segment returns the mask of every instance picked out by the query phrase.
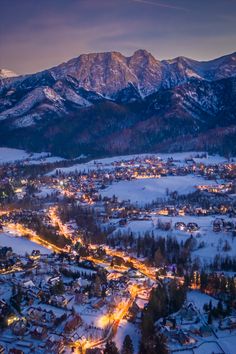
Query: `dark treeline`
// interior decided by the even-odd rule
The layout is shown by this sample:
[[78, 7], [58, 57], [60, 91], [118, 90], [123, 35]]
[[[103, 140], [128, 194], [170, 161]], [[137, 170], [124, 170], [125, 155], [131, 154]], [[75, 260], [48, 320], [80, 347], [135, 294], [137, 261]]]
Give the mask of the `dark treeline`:
[[[170, 236], [165, 237], [157, 236], [152, 232], [146, 232], [143, 236], [139, 235], [138, 237], [129, 231], [125, 232], [118, 232], [108, 237], [107, 242], [110, 247], [119, 247], [136, 253], [137, 257], [145, 257], [156, 266], [163, 266], [169, 264], [177, 264], [178, 271], [182, 274], [181, 269], [187, 265], [193, 267], [198, 270], [201, 265], [201, 260], [196, 258], [195, 262], [191, 262], [191, 252], [199, 248], [204, 247], [204, 240], [198, 244], [196, 238], [191, 235], [184, 241], [179, 242], [176, 237]], [[236, 257], [231, 257], [223, 255], [217, 254], [212, 263], [207, 265], [209, 270], [236, 271]], [[228, 251], [230, 246], [226, 240], [222, 251]]]
[[0, 185], [0, 206], [3, 203], [9, 203], [13, 198], [14, 200], [15, 194], [14, 189], [11, 183], [10, 184], [8, 180], [6, 183]]
[[38, 160], [42, 162], [38, 164], [29, 163], [27, 164], [23, 164], [22, 162], [18, 162], [14, 164], [10, 163], [9, 163], [2, 165], [2, 170], [5, 170], [8, 176], [11, 175], [11, 176], [24, 177], [36, 177], [40, 175], [44, 175], [49, 172], [55, 169], [60, 168], [68, 167], [72, 166], [77, 163], [82, 163], [86, 162], [90, 160], [90, 158], [76, 159], [70, 159], [52, 162], [48, 163], [43, 161], [43, 157]]
[[118, 233], [114, 236], [109, 237], [107, 243], [112, 247], [121, 247], [125, 249], [129, 249], [136, 253], [138, 258], [139, 256], [146, 257], [149, 261], [157, 266], [161, 266], [172, 263], [178, 264], [179, 268], [183, 267], [190, 262], [190, 254], [193, 249], [196, 245], [196, 240], [190, 236], [185, 242], [181, 241], [180, 244], [175, 237], [166, 237], [156, 236], [152, 233], [146, 232], [144, 237], [136, 237], [130, 232], [126, 234], [122, 233]]
[[209, 267], [211, 270], [215, 271], [219, 270], [220, 271], [231, 271], [236, 272], [236, 257], [229, 257], [231, 256], [222, 257], [221, 255], [217, 254], [212, 262]]
[[236, 286], [235, 277], [217, 273], [207, 273], [204, 271], [199, 272], [193, 272], [190, 274], [185, 275], [185, 284], [188, 286], [193, 286], [199, 288], [203, 292], [208, 294], [214, 297], [219, 298], [224, 295], [225, 302], [227, 300], [231, 304], [235, 306], [236, 292]]

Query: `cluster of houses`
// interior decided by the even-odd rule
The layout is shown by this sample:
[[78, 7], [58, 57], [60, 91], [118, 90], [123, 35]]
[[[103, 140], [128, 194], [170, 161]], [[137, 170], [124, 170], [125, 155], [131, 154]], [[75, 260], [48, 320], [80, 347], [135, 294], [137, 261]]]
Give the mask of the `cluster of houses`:
[[65, 174], [60, 170], [56, 170], [49, 183], [52, 188], [57, 189], [64, 195], [76, 197], [77, 200], [82, 203], [92, 204], [100, 199], [99, 190], [107, 187], [112, 183], [124, 180], [151, 178], [158, 178], [162, 176], [184, 176], [189, 174], [193, 174], [205, 177], [214, 181], [217, 179], [226, 180], [226, 183], [199, 186], [198, 190], [207, 191], [211, 193], [233, 193], [235, 188], [233, 181], [236, 174], [234, 164], [210, 165], [210, 166], [199, 163], [194, 159], [188, 159], [185, 164], [180, 163], [171, 158], [164, 162], [159, 158], [155, 156], [149, 156], [147, 157], [131, 157], [130, 160], [119, 161], [115, 161], [110, 164], [94, 161], [94, 167], [85, 171], [75, 171]]
[[193, 303], [189, 302], [190, 303], [185, 303], [179, 311], [173, 315], [169, 317], [160, 319], [156, 324], [156, 329], [165, 335], [171, 352], [177, 350], [177, 349], [181, 350], [195, 348], [202, 342], [212, 336], [212, 330], [203, 320], [198, 310]]
[[[140, 295], [147, 303], [151, 289], [151, 285], [143, 275], [134, 269], [123, 271], [111, 270], [107, 277], [106, 286], [102, 285], [96, 275], [105, 271], [96, 266], [89, 260], [82, 260], [78, 262], [78, 258], [68, 255], [65, 259], [59, 254], [42, 255], [34, 249], [31, 255], [19, 257], [23, 263], [31, 262], [31, 268], [21, 269], [12, 277], [12, 273], [0, 277], [0, 293], [7, 283], [11, 289], [7, 298], [0, 300], [0, 320], [3, 324], [0, 333], [0, 344], [5, 351], [19, 354], [32, 352], [43, 353], [50, 349], [50, 353], [62, 353], [67, 348], [73, 347], [73, 343], [81, 342], [85, 339], [90, 340], [97, 340], [103, 337], [105, 329], [98, 326], [96, 318], [107, 312], [112, 313], [120, 304], [129, 302], [130, 296], [130, 288], [135, 284], [140, 287]], [[141, 318], [141, 307], [136, 303], [132, 307], [127, 315], [127, 319], [134, 321]], [[86, 323], [83, 318], [83, 313], [88, 313], [94, 317], [94, 324]], [[113, 278], [112, 274], [118, 275]], [[93, 276], [95, 280], [91, 281]]]
[[226, 232], [232, 232], [233, 236], [236, 236], [236, 222], [230, 220], [226, 220], [221, 218], [216, 218], [213, 222], [213, 231], [215, 232], [219, 232], [223, 231]]

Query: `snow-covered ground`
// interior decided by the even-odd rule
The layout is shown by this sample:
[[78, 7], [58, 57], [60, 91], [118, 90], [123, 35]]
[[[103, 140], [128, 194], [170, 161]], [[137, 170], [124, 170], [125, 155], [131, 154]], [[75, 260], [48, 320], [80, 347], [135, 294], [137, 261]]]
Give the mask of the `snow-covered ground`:
[[1, 164], [11, 162], [23, 160], [27, 159], [29, 156], [29, 154], [23, 150], [0, 147], [0, 162]]
[[105, 165], [110, 165], [114, 162], [128, 161], [131, 160], [138, 158], [143, 158], [151, 156], [154, 157], [159, 158], [164, 161], [166, 161], [171, 158], [172, 158], [177, 162], [185, 162], [186, 158], [187, 159], [193, 158], [196, 162], [202, 162], [206, 164], [217, 164], [222, 163], [227, 161], [228, 160], [224, 157], [219, 155], [206, 155], [206, 157], [200, 157], [202, 158], [196, 157], [205, 154], [204, 152], [196, 152], [192, 151], [190, 152], [168, 153], [159, 153], [141, 154], [127, 155], [117, 156], [108, 158], [98, 159], [91, 162], [100, 163], [101, 163]]
[[60, 171], [62, 173], [67, 174], [79, 172], [83, 172], [88, 173], [86, 172], [93, 171], [99, 169], [108, 169], [112, 170], [114, 167], [110, 164], [104, 164], [102, 161], [100, 165], [100, 160], [93, 160], [86, 163], [76, 164], [72, 166], [68, 167], [58, 168], [47, 174], [49, 175], [53, 175], [58, 171]]
[[[232, 331], [227, 330], [223, 331], [218, 328], [218, 319], [213, 323], [214, 333], [212, 331], [212, 335], [205, 338], [198, 338], [198, 341], [193, 349], [186, 348], [186, 350], [180, 351], [184, 354], [211, 354], [215, 353], [220, 354], [235, 354], [236, 342], [236, 330]], [[202, 320], [205, 324], [207, 320], [207, 316], [204, 312], [203, 308], [204, 304], [209, 304], [210, 300], [213, 306], [217, 306], [218, 300], [212, 297], [202, 293], [199, 291], [192, 290], [187, 292], [187, 301], [192, 302], [198, 310]]]
[[30, 159], [30, 164], [34, 164], [34, 165], [38, 164], [53, 163], [61, 161], [62, 161], [66, 160], [60, 157], [56, 156], [43, 157], [43, 156], [39, 159]]
[[134, 354], [137, 354], [139, 349], [139, 345], [141, 337], [141, 335], [139, 329], [134, 324], [129, 322], [126, 320], [122, 320], [118, 328], [116, 335], [114, 339], [119, 350], [121, 350], [124, 339], [126, 335], [129, 335], [132, 340], [133, 345], [134, 349]]
[[[132, 232], [134, 237], [142, 236], [147, 232], [153, 232], [154, 236], [171, 237], [176, 237], [178, 242], [185, 241], [189, 238], [191, 234], [196, 238], [198, 246], [202, 242], [204, 242], [204, 247], [198, 248], [193, 252], [193, 256], [199, 257], [204, 262], [210, 262], [215, 256], [215, 255], [220, 253], [222, 257], [227, 256], [236, 257], [236, 238], [229, 232], [223, 232], [215, 233], [212, 226], [216, 216], [177, 216], [173, 217], [169, 216], [153, 216], [151, 220], [144, 220], [130, 221], [126, 226], [117, 228], [113, 233], [115, 236], [117, 232], [126, 233]], [[198, 231], [190, 233], [186, 231], [175, 230], [174, 226], [176, 222], [183, 222], [186, 224], [190, 222], [197, 223], [199, 227]], [[162, 222], [171, 222], [171, 229], [167, 232], [156, 227], [159, 219]], [[231, 248], [229, 251], [225, 252], [222, 249], [226, 241], [228, 242]], [[229, 221], [236, 222], [236, 218], [231, 218]]]
[[0, 147], [0, 164], [17, 162], [18, 161], [26, 161], [32, 164], [52, 163], [54, 162], [63, 160], [61, 157], [57, 157], [49, 156], [50, 154], [46, 152], [38, 153], [29, 153], [23, 150], [19, 149]]
[[204, 304], [209, 304], [210, 301], [212, 301], [212, 305], [215, 306], [217, 306], [218, 302], [217, 300], [210, 296], [199, 291], [198, 291], [192, 290], [194, 291], [188, 291], [187, 294], [187, 301], [192, 302], [200, 312], [203, 312], [203, 308]]
[[113, 197], [111, 196], [116, 195], [120, 201], [123, 200], [129, 200], [133, 203], [141, 205], [144, 205], [153, 201], [159, 198], [168, 198], [167, 191], [169, 193], [177, 191], [179, 195], [187, 194], [195, 191], [197, 185], [208, 185], [212, 184], [212, 181], [203, 179], [205, 178], [189, 175], [185, 176], [170, 176], [158, 178], [143, 179], [139, 179], [130, 181], [121, 181], [113, 184], [106, 189], [101, 191], [101, 196]]
[[31, 241], [25, 238], [21, 237], [14, 236], [10, 234], [6, 233], [0, 233], [0, 247], [4, 247], [4, 246], [8, 247], [12, 247], [13, 251], [14, 252], [20, 255], [25, 255], [25, 253], [29, 253], [29, 254], [34, 250], [38, 250], [43, 254], [49, 254], [52, 252], [46, 248]]
[[[211, 341], [213, 342], [208, 342], [202, 343], [199, 347], [194, 349], [193, 352], [195, 354], [212, 354], [214, 353], [223, 354], [223, 352], [217, 342], [215, 342]], [[183, 353], [185, 353], [184, 351]]]
[[[236, 332], [235, 330], [235, 335], [231, 335], [225, 336], [219, 340], [218, 341], [221, 346], [224, 350], [226, 354], [235, 354], [236, 352]], [[203, 354], [207, 354], [205, 351]]]

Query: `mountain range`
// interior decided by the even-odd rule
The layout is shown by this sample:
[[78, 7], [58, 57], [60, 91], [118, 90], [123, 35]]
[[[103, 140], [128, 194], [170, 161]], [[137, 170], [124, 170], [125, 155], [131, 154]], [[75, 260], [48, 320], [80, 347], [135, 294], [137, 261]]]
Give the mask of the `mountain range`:
[[137, 50], [130, 58], [116, 52], [85, 54], [47, 70], [34, 74], [17, 76], [9, 70], [0, 70], [0, 137], [1, 145], [22, 148], [32, 151], [47, 151], [67, 157], [73, 157], [83, 154], [94, 156], [163, 151], [204, 150], [226, 154], [236, 154], [236, 52], [207, 62], [201, 62], [183, 57], [159, 61], [151, 54], [144, 50]]

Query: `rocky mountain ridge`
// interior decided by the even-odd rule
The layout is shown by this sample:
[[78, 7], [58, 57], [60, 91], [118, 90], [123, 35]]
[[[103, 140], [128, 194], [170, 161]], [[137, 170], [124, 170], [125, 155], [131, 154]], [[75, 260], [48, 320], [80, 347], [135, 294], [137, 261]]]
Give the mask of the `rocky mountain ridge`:
[[[234, 134], [236, 111], [236, 53], [231, 54], [208, 62], [199, 62], [183, 57], [170, 60], [159, 61], [145, 50], [138, 50], [129, 58], [117, 52], [85, 54], [53, 68], [36, 74], [0, 79], [0, 140], [9, 146], [20, 147], [36, 150], [43, 149], [70, 156], [82, 153], [101, 155], [172, 149], [206, 148], [218, 151], [225, 150], [225, 137]], [[216, 143], [207, 143], [207, 131], [220, 131], [220, 137]], [[71, 132], [68, 123], [74, 128]]]

